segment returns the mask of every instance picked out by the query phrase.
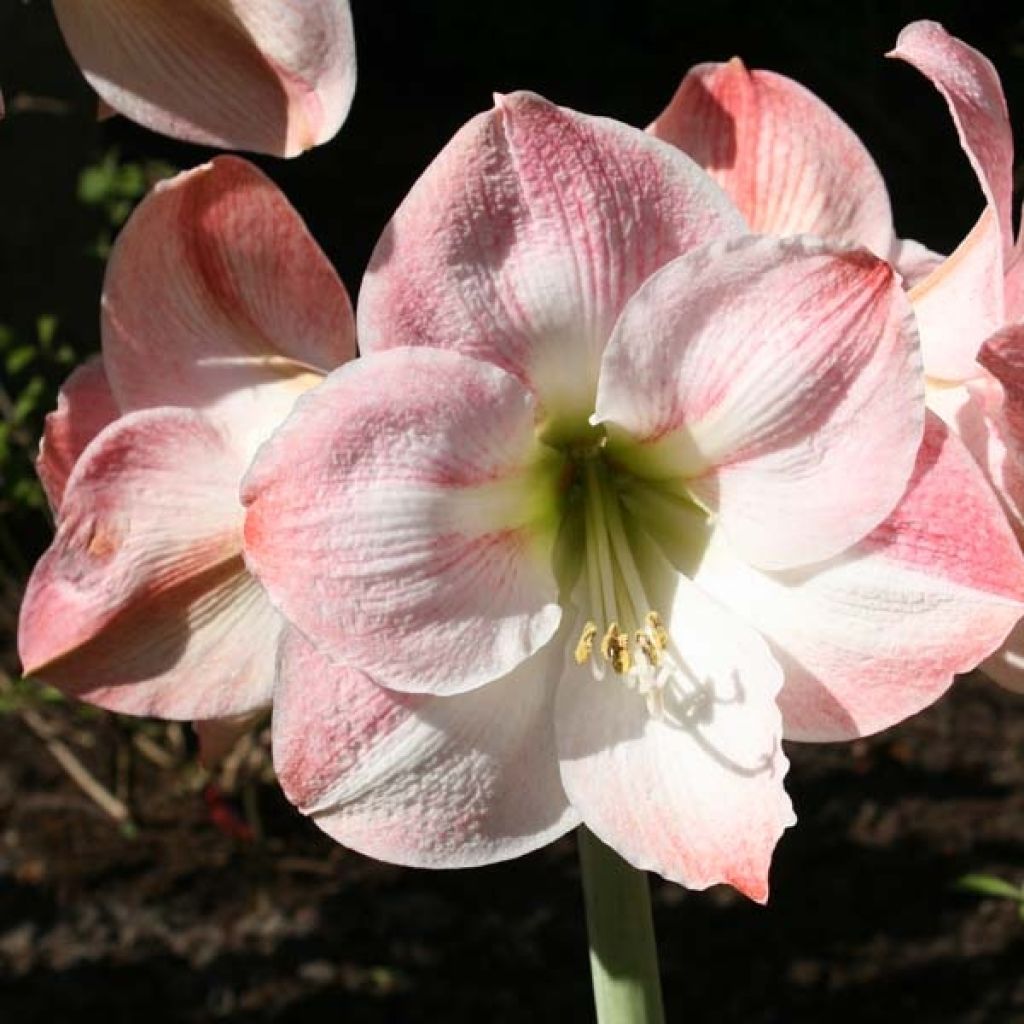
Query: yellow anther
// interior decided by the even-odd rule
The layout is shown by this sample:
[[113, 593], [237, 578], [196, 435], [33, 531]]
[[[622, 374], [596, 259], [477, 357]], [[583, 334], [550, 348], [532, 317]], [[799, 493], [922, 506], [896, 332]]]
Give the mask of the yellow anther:
[[624, 675], [629, 672], [632, 665], [632, 659], [629, 647], [629, 636], [622, 632], [617, 623], [612, 622], [602, 639], [600, 649], [603, 656], [617, 674]]
[[650, 666], [656, 668], [660, 666], [662, 661], [661, 651], [653, 639], [644, 631], [637, 630], [635, 634], [635, 642], [637, 647], [644, 656]]
[[578, 665], [583, 665], [590, 659], [593, 649], [594, 641], [598, 632], [596, 624], [592, 621], [588, 621], [584, 626], [580, 637], [575, 649], [574, 659]]
[[652, 610], [648, 612], [645, 618], [648, 634], [651, 638], [659, 651], [663, 651], [667, 649], [669, 642], [669, 636], [667, 631], [658, 612]]

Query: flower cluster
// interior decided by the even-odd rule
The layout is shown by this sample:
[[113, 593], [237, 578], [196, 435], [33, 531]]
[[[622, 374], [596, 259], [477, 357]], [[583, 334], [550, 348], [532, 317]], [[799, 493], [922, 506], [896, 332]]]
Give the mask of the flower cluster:
[[[835, 113], [795, 81], [733, 62], [695, 67], [648, 130], [566, 110], [526, 91], [504, 96], [466, 124], [428, 167], [383, 231], [352, 312], [347, 293], [293, 209], [269, 180], [242, 159], [223, 156], [158, 187], [139, 207], [117, 241], [103, 289], [102, 358], [73, 374], [48, 422], [38, 465], [58, 523], [54, 543], [31, 576], [18, 640], [25, 672], [114, 711], [195, 720], [228, 732], [272, 706], [275, 768], [288, 798], [342, 844], [394, 863], [444, 867], [483, 864], [529, 852], [582, 823], [630, 862], [696, 889], [724, 881], [763, 902], [773, 847], [795, 818], [785, 788], [784, 740], [846, 741], [893, 725], [939, 698], [958, 674], [983, 663], [999, 681], [1024, 687], [1024, 417], [1024, 249], [1011, 235], [1011, 133], [998, 77], [985, 58], [931, 22], [905, 29], [892, 55], [916, 65], [945, 97], [988, 204], [973, 231], [948, 259], [895, 235], [886, 187], [865, 147]], [[348, 10], [338, 3], [143, 4], [131, 33], [120, 1], [57, 2], [65, 32], [104, 99], [166, 131], [289, 154], [332, 133], [345, 115], [354, 79]], [[210, 51], [188, 51], [240, 88], [221, 108], [197, 109], [186, 79], [155, 62], [144, 80], [124, 84], [125, 62], [181, 34], [193, 7], [211, 19]], [[275, 70], [283, 120], [228, 129], [257, 65]]]

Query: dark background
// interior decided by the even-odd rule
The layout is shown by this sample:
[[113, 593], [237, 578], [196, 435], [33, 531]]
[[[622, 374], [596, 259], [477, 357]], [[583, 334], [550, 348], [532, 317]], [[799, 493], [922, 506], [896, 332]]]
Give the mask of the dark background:
[[[69, 366], [95, 348], [104, 250], [148, 179], [207, 160], [209, 151], [170, 142], [118, 118], [97, 125], [93, 98], [64, 49], [48, 3], [0, 0], [0, 81], [9, 109], [0, 131], [0, 746], [0, 1019], [7, 1023], [101, 1018], [107, 1021], [452, 1021], [585, 1020], [591, 1011], [578, 881], [571, 840], [506, 866], [452, 875], [382, 867], [335, 847], [287, 809], [267, 779], [265, 752], [257, 745], [233, 778], [214, 777], [247, 828], [233, 830], [201, 791], [206, 782], [181, 731], [132, 723], [50, 701], [18, 684], [12, 639], [19, 588], [50, 531], [29, 467], [42, 418]], [[868, 144], [889, 184], [898, 231], [941, 251], [953, 247], [979, 214], [982, 197], [938, 95], [912, 68], [882, 58], [908, 20], [932, 16], [987, 54], [1001, 71], [1011, 111], [1024, 112], [1024, 7], [999, 2], [736, 2], [522, 0], [514, 4], [354, 1], [360, 76], [353, 112], [336, 140], [292, 162], [256, 158], [300, 210], [354, 295], [378, 233], [413, 181], [460, 124], [490, 103], [491, 92], [529, 88], [565, 105], [643, 126], [662, 110], [689, 65], [733, 57], [798, 78], [838, 111]], [[851, 746], [792, 749], [791, 788], [803, 821], [779, 846], [772, 906], [764, 911], [723, 890], [697, 896], [659, 882], [655, 894], [670, 1021], [825, 1021], [1024, 1022], [1024, 926], [1013, 903], [957, 892], [954, 882], [968, 870], [1019, 878], [1024, 868], [1024, 730], [1019, 701], [976, 679], [959, 685], [952, 699], [889, 735]], [[30, 720], [42, 723], [132, 808], [133, 828], [119, 831], [71, 782]], [[168, 755], [162, 765], [143, 755], [140, 737]], [[238, 838], [255, 823], [262, 839]]]

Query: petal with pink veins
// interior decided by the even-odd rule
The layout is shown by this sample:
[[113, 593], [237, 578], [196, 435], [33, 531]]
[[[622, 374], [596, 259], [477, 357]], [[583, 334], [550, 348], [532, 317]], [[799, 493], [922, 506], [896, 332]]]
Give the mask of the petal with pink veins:
[[863, 250], [843, 250], [806, 238], [749, 237], [708, 246], [667, 266], [637, 293], [618, 323], [603, 363], [596, 418], [606, 424], [611, 448], [623, 462], [669, 489], [684, 488], [708, 508], [745, 558], [763, 567], [781, 568], [828, 558], [865, 536], [890, 513], [906, 487], [923, 429], [923, 387], [915, 333], [907, 301], [890, 266]]
[[758, 634], [681, 575], [677, 583], [669, 628], [687, 673], [667, 686], [665, 715], [651, 716], [643, 698], [610, 673], [599, 682], [571, 659], [556, 696], [556, 733], [563, 781], [570, 800], [589, 829], [637, 868], [654, 871], [693, 890], [727, 882], [758, 902], [767, 900], [770, 857], [783, 830], [796, 821], [782, 782], [789, 764], [781, 748], [781, 717], [775, 700], [783, 679], [779, 666]]
[[21, 610], [18, 645], [25, 671], [77, 697], [118, 712], [177, 719], [210, 718], [242, 713], [267, 704], [270, 698], [279, 618], [243, 565], [241, 541], [242, 513], [236, 490], [246, 462], [210, 420], [191, 410], [161, 409], [125, 415], [95, 438], [75, 467], [67, 483], [57, 535], [31, 576]]
[[36, 470], [55, 516], [59, 514], [68, 477], [85, 448], [102, 429], [117, 419], [120, 413], [109, 386], [101, 357], [94, 357], [74, 370], [59, 391], [56, 410], [47, 415], [36, 466]]
[[880, 172], [860, 139], [830, 108], [807, 89], [787, 77], [768, 71], [748, 70], [738, 57], [724, 64], [706, 63], [689, 70], [669, 105], [647, 130], [689, 154], [723, 187], [743, 213], [753, 232], [783, 236], [808, 233], [832, 241], [860, 244], [887, 259], [895, 242], [888, 194]]
[[136, 210], [116, 242], [107, 271], [103, 299], [103, 353], [112, 391], [125, 411], [168, 404], [214, 411], [252, 450], [288, 412], [296, 396], [355, 354], [354, 319], [345, 288], [299, 217], [276, 186], [254, 166], [238, 158], [222, 157], [157, 186]]
[[88, 80], [106, 104], [135, 121], [163, 134], [220, 148], [250, 150], [291, 157], [332, 138], [346, 118], [355, 90], [356, 68], [352, 20], [348, 0], [140, 0], [55, 0], [55, 11], [69, 47]]
[[551, 639], [562, 617], [551, 559], [557, 510], [534, 495], [551, 493], [549, 454], [534, 438], [535, 403], [519, 382], [499, 368], [444, 350], [398, 349], [355, 360], [299, 401], [292, 415], [259, 453], [243, 484], [246, 560], [286, 618], [338, 663], [356, 665], [393, 689], [444, 694], [465, 691], [505, 675]]
[[947, 102], [962, 145], [978, 177], [989, 207], [993, 210], [1000, 241], [1000, 253], [1009, 253], [1012, 243], [1013, 139], [1006, 102], [998, 74], [991, 63], [984, 55], [947, 32], [942, 25], [934, 21], [917, 21], [906, 26], [899, 35], [896, 46], [888, 55], [910, 63], [929, 79]]
[[816, 742], [853, 739], [889, 727], [932, 703], [947, 690], [955, 674], [971, 670], [1000, 645], [1024, 611], [1024, 559], [993, 494], [967, 452], [936, 416], [929, 415], [924, 442], [906, 495], [886, 522], [853, 549], [821, 565], [776, 573], [760, 573], [731, 551], [720, 534], [712, 543], [694, 580], [761, 632], [784, 668], [786, 683], [779, 699], [787, 738]]
[[471, 120], [430, 166], [405, 199], [380, 240], [363, 283], [358, 305], [360, 347], [364, 353], [397, 346], [424, 345], [449, 348], [503, 367], [538, 394], [545, 414], [567, 417], [589, 415], [602, 351], [614, 322], [631, 295], [648, 276], [672, 258], [708, 240], [742, 233], [743, 221], [722, 192], [684, 155], [642, 132], [613, 121], [573, 113], [526, 92], [497, 98], [495, 109]]
[[292, 629], [285, 634], [275, 695], [273, 735], [275, 769], [287, 796], [330, 836], [347, 847], [391, 863], [440, 868], [470, 867], [519, 856], [554, 840], [578, 824], [561, 785], [554, 740], [553, 705], [554, 684], [561, 666], [562, 645], [551, 645], [501, 679], [470, 693], [449, 697], [397, 693], [378, 686], [356, 669], [337, 665], [320, 654]]

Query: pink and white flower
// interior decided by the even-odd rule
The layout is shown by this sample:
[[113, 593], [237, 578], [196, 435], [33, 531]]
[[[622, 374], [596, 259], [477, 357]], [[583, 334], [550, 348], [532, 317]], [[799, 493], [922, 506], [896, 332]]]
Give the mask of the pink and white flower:
[[18, 641], [24, 671], [82, 699], [122, 713], [204, 721], [241, 715], [269, 705], [281, 620], [243, 564], [239, 483], [256, 449], [286, 415], [297, 396], [354, 355], [354, 320], [346, 291], [295, 211], [262, 172], [245, 162], [228, 156], [159, 185], [139, 207], [120, 235], [110, 261], [103, 294], [103, 355], [71, 375], [47, 424], [38, 469], [57, 518], [57, 537], [32, 574], [22, 607]]
[[349, 0], [80, 0], [54, 0], [56, 15], [68, 45], [92, 87], [110, 108], [154, 130], [174, 137], [213, 146], [293, 156], [332, 138], [346, 118], [354, 94], [356, 75], [355, 48]]
[[380, 241], [361, 292], [358, 319], [363, 357], [328, 376], [261, 449], [243, 484], [246, 561], [292, 627], [284, 639], [275, 696], [274, 743], [278, 776], [291, 799], [340, 842], [390, 862], [459, 867], [521, 855], [582, 822], [634, 864], [696, 888], [724, 881], [763, 901], [772, 849], [794, 816], [784, 789], [783, 737], [839, 740], [888, 726], [924, 706], [999, 644], [1023, 611], [1024, 561], [978, 468], [934, 416], [925, 421], [919, 352], [907, 299], [889, 265], [862, 249], [750, 236], [721, 190], [676, 148], [615, 122], [580, 115], [520, 92], [466, 124], [414, 187]]

